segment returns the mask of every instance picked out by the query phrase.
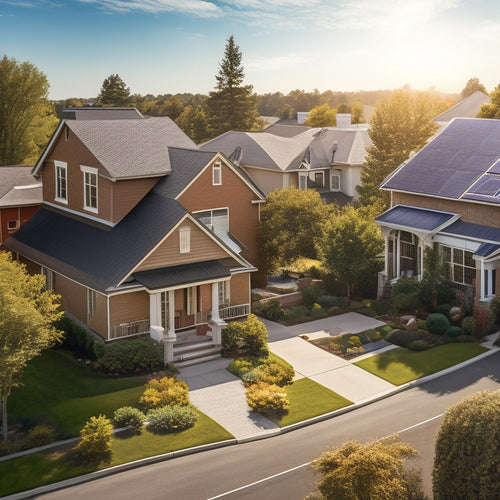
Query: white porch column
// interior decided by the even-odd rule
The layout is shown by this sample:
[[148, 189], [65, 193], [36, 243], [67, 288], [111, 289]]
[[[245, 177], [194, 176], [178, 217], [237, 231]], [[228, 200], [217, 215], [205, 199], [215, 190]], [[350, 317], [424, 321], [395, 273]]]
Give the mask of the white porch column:
[[211, 318], [209, 322], [212, 332], [212, 338], [213, 342], [217, 345], [221, 345], [221, 333], [222, 327], [227, 324], [220, 318], [219, 313], [219, 283], [215, 282], [217, 283], [212, 283], [212, 303]]
[[485, 290], [484, 270], [484, 262], [482, 259], [480, 262], [480, 300], [484, 300], [485, 298], [486, 293], [489, 291]]
[[162, 326], [161, 315], [161, 293], [150, 294], [150, 326]]
[[398, 231], [397, 234], [395, 243], [396, 263], [396, 277], [399, 277], [401, 272], [400, 267], [400, 256], [401, 252], [400, 245], [400, 231]]
[[389, 237], [387, 234], [384, 238], [385, 242], [385, 263], [384, 272], [388, 277], [389, 273]]
[[166, 364], [174, 361], [173, 345], [177, 338], [175, 332], [175, 294], [174, 290], [168, 290], [168, 328], [164, 335], [163, 339], [164, 345], [164, 363]]
[[214, 282], [216, 283], [212, 283], [211, 287], [212, 297], [212, 307], [211, 314], [212, 320], [216, 321], [220, 319], [219, 314], [219, 282]]

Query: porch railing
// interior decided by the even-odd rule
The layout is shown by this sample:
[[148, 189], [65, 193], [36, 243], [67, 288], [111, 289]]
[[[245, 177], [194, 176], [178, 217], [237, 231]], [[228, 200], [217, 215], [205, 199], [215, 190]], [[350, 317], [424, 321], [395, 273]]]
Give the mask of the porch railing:
[[221, 308], [219, 311], [219, 315], [222, 320], [231, 319], [246, 316], [250, 313], [250, 304], [243, 304]]
[[149, 333], [150, 329], [150, 320], [139, 320], [139, 321], [124, 323], [113, 325], [112, 332], [112, 338], [117, 338], [140, 334]]

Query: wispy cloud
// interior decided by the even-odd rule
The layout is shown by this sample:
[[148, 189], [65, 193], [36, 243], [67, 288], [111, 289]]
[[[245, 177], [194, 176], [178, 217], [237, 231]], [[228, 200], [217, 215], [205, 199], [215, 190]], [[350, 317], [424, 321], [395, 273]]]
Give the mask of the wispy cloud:
[[140, 11], [154, 14], [166, 12], [177, 12], [190, 14], [202, 17], [209, 17], [218, 16], [222, 14], [218, 6], [213, 2], [202, 0], [186, 0], [182, 1], [176, 0], [79, 0], [81, 3], [94, 4], [103, 10], [119, 13], [130, 13]]

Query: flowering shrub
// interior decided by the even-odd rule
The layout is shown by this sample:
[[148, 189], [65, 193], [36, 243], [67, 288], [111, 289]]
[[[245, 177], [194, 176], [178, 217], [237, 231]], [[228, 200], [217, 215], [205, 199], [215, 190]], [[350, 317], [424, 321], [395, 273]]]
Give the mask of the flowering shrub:
[[160, 408], [167, 405], [178, 405], [180, 406], [189, 404], [189, 398], [188, 394], [189, 390], [187, 383], [181, 381], [177, 381], [174, 377], [164, 377], [159, 380], [155, 379], [150, 380], [146, 385], [146, 389], [140, 400], [141, 405], [146, 409]]
[[269, 384], [263, 382], [259, 382], [248, 387], [246, 391], [246, 396], [248, 404], [253, 410], [261, 414], [273, 416], [285, 413], [288, 411], [290, 404], [285, 390], [277, 385]]
[[81, 440], [76, 447], [77, 450], [84, 459], [88, 461], [96, 461], [110, 456], [111, 452], [111, 438], [112, 426], [111, 421], [101, 414], [98, 417], [92, 416], [80, 432]]

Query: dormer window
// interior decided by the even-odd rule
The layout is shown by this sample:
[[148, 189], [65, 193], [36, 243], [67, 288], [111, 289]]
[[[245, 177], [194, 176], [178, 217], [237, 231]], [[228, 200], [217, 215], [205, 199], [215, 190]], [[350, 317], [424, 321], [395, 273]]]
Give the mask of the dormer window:
[[212, 182], [214, 186], [218, 185], [222, 185], [222, 167], [221, 162], [215, 162], [212, 167]]
[[90, 167], [81, 166], [81, 171], [83, 172], [84, 188], [84, 209], [92, 212], [97, 213], [98, 209], [98, 169]]
[[67, 203], [67, 162], [55, 161], [55, 200], [62, 203]]

